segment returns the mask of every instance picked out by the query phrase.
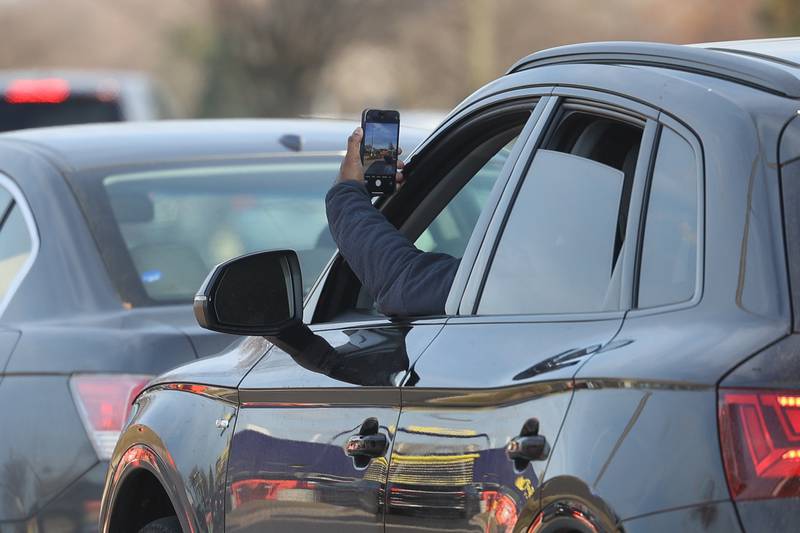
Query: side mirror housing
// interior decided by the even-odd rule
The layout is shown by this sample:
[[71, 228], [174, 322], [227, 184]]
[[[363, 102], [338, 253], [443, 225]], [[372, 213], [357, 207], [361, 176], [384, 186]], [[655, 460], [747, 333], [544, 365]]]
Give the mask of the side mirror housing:
[[194, 299], [193, 307], [195, 316], [200, 326], [209, 330], [238, 335], [263, 336], [277, 336], [302, 322], [303, 294], [301, 272], [297, 254], [290, 250], [278, 250], [252, 253], [232, 259], [215, 267], [208, 276]]

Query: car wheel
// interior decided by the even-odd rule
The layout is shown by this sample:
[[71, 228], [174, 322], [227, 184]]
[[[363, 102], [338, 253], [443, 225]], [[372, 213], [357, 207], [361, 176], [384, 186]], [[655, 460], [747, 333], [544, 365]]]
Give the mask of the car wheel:
[[179, 520], [174, 516], [159, 519], [149, 523], [139, 530], [139, 533], [182, 533], [182, 529]]

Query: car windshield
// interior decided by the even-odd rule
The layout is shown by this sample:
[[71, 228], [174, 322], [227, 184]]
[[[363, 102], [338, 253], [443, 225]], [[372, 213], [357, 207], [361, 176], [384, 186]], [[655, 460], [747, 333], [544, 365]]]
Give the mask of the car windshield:
[[[328, 156], [278, 157], [269, 161], [201, 166], [189, 165], [105, 174], [95, 181], [95, 192], [100, 192], [101, 202], [83, 201], [110, 270], [123, 294], [136, 305], [189, 303], [211, 268], [218, 263], [245, 253], [269, 249], [292, 249], [298, 251], [306, 293], [334, 251], [335, 245], [327, 228], [324, 197], [336, 174], [340, 158]], [[110, 214], [115, 226], [112, 232], [104, 223], [103, 211]]]

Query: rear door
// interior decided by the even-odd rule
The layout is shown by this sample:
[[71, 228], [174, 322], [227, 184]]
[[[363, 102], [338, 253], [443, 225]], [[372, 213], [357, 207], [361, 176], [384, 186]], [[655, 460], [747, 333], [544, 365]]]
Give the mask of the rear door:
[[486, 233], [477, 252], [456, 312], [415, 365], [403, 387], [403, 409], [397, 426], [387, 488], [387, 530], [410, 531], [425, 527], [439, 530], [510, 531], [516, 527], [529, 527], [538, 507], [538, 491], [550, 449], [554, 444], [572, 395], [573, 377], [580, 363], [592, 354], [611, 347], [631, 298], [626, 284], [631, 259], [627, 242], [627, 211], [635, 174], [645, 172], [654, 130], [646, 109], [589, 93], [569, 98], [549, 97], [536, 133], [531, 135]]

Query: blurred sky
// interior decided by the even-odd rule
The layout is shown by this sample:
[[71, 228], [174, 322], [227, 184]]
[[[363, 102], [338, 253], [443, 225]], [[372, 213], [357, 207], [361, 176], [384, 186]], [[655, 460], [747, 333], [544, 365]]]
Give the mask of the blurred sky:
[[105, 68], [145, 70], [157, 78], [169, 89], [180, 113], [186, 116], [285, 116], [303, 114], [357, 116], [362, 107], [390, 107], [402, 109], [447, 109], [510, 66], [516, 59], [535, 50], [568, 43], [598, 40], [652, 40], [680, 43], [775, 36], [798, 32], [800, 0], [467, 0], [0, 0], [0, 28], [5, 42], [0, 50], [0, 68]]

